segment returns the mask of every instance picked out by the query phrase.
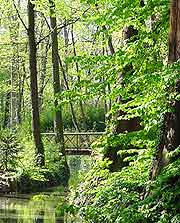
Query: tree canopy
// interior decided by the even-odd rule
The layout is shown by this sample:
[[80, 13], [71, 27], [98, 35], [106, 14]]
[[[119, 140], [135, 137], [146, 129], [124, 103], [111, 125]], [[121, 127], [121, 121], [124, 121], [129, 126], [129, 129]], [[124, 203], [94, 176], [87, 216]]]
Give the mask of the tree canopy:
[[[52, 0], [21, 1], [17, 0], [1, 1], [0, 0], [0, 104], [1, 131], [6, 133], [8, 128], [25, 147], [15, 152], [16, 165], [11, 165], [11, 161], [1, 161], [8, 167], [12, 167], [19, 171], [22, 167], [19, 163], [25, 163], [23, 171], [31, 176], [33, 171], [40, 177], [47, 177], [46, 172], [56, 173], [61, 169], [61, 181], [65, 175], [69, 177], [64, 141], [63, 132], [104, 132], [102, 137], [92, 144], [92, 153], [98, 155], [98, 159], [86, 177], [85, 181], [80, 184], [73, 202], [73, 211], [78, 211], [86, 222], [180, 222], [179, 207], [179, 164], [180, 108], [179, 95], [180, 91], [179, 78], [180, 67], [179, 62], [179, 35], [180, 31], [179, 4], [178, 0], [111, 0], [70, 0], [64, 1]], [[55, 139], [52, 144], [42, 137], [42, 133], [55, 132]], [[29, 169], [29, 159], [32, 164]], [[14, 140], [15, 145], [19, 144]]]

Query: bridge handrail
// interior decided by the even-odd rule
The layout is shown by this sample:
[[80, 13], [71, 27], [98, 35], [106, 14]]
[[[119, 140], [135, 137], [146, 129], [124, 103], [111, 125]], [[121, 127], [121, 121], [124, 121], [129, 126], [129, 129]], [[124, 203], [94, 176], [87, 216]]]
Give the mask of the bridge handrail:
[[[66, 154], [71, 155], [76, 155], [80, 154], [81, 155], [85, 154], [86, 155], [91, 153], [91, 144], [96, 140], [102, 135], [105, 133], [103, 132], [64, 132], [64, 142], [66, 153]], [[55, 133], [53, 132], [48, 132], [46, 133], [41, 133], [42, 137], [45, 139], [50, 140], [54, 140], [55, 138]], [[81, 153], [78, 153], [79, 152]]]
[[[65, 132], [62, 134], [67, 135], [102, 135], [106, 132]], [[46, 133], [41, 133], [41, 135], [52, 135], [52, 136], [56, 134], [53, 132], [48, 132]]]

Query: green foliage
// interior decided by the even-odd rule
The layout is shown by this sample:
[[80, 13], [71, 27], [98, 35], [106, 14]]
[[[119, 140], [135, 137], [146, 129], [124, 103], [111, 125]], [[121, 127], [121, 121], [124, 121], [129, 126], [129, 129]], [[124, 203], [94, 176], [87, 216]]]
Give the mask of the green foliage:
[[[179, 212], [180, 208], [179, 204], [180, 188], [179, 181], [180, 165], [178, 160], [167, 166], [163, 172], [153, 184], [147, 181], [147, 174], [148, 166], [144, 167], [144, 163], [146, 166], [147, 160], [141, 160], [141, 159], [131, 166], [124, 168], [121, 172], [115, 173], [109, 173], [105, 166], [105, 161], [96, 165], [87, 175], [85, 183], [81, 183], [80, 192], [77, 189], [74, 205], [74, 210], [79, 211], [79, 214], [88, 222], [104, 222], [111, 223], [115, 222], [119, 223], [126, 222], [130, 223], [133, 222], [141, 222], [145, 223], [156, 222], [160, 223], [165, 222], [179, 222]], [[145, 194], [145, 189], [147, 186], [151, 186], [151, 194], [144, 199], [143, 198]]]
[[[67, 28], [70, 36], [71, 22], [76, 21], [73, 27], [75, 41], [76, 57], [70, 40], [67, 49], [64, 48], [64, 38], [59, 34], [59, 53], [61, 57], [63, 67], [68, 66], [67, 76], [69, 87], [60, 94], [56, 96], [63, 108], [63, 116], [65, 129], [73, 129], [71, 113], [69, 107], [69, 101], [73, 104], [79, 124], [82, 130], [82, 117], [79, 110], [79, 101], [83, 102], [86, 118], [87, 130], [104, 131], [104, 102], [112, 102], [112, 106], [107, 115], [107, 133], [92, 147], [104, 156], [111, 148], [123, 162], [127, 162], [128, 166], [115, 173], [109, 173], [110, 161], [104, 160], [95, 164], [82, 183], [75, 194], [76, 198], [73, 205], [59, 207], [59, 212], [63, 214], [64, 209], [73, 214], [78, 211], [85, 221], [94, 223], [98, 222], [117, 223], [180, 222], [179, 209], [180, 188], [179, 181], [179, 148], [168, 154], [170, 164], [163, 171], [154, 182], [149, 182], [148, 176], [151, 160], [159, 139], [160, 126], [164, 112], [170, 111], [175, 100], [179, 100], [179, 94], [175, 94], [175, 82], [179, 79], [180, 61], [171, 65], [167, 65], [169, 13], [168, 0], [146, 0], [144, 8], [140, 4], [140, 0], [102, 0], [60, 1], [56, 0], [56, 13], [58, 24], [58, 30], [65, 21], [70, 23]], [[21, 139], [25, 148], [18, 153], [19, 158], [18, 165], [23, 184], [30, 181], [30, 188], [34, 179], [41, 186], [50, 183], [55, 180], [57, 182], [67, 182], [68, 168], [64, 166], [64, 161], [58, 152], [58, 145], [43, 138], [46, 154], [46, 165], [43, 170], [34, 166], [34, 146], [29, 135], [30, 130], [28, 83], [24, 85], [25, 121], [19, 134], [26, 134]], [[48, 69], [45, 79], [46, 85], [44, 91], [44, 103], [41, 109], [41, 131], [53, 131], [53, 112], [52, 87], [48, 81], [50, 74]], [[118, 134], [113, 134], [114, 127], [123, 120], [130, 120], [134, 118], [139, 118], [142, 129], [134, 132], [128, 131]], [[12, 66], [6, 56], [1, 66], [3, 76], [0, 80], [0, 86], [2, 86], [2, 93], [6, 92], [5, 82], [8, 78], [6, 69]], [[45, 0], [34, 1], [36, 8], [46, 16], [49, 16], [49, 2]], [[125, 33], [124, 27], [132, 26], [138, 31], [137, 35], [128, 40], [123, 37]], [[50, 32], [46, 27], [41, 30], [37, 27], [38, 40]], [[41, 57], [43, 53], [43, 43], [38, 49], [38, 63], [41, 71]], [[114, 54], [110, 53], [109, 42], [111, 38], [115, 50]], [[1, 39], [10, 38], [6, 29], [1, 35]], [[2, 57], [10, 49], [6, 45], [2, 52]], [[21, 53], [19, 58], [23, 58], [26, 51], [19, 48]], [[50, 59], [48, 59], [46, 67], [50, 67]], [[96, 106], [94, 101], [99, 101], [100, 107]], [[40, 19], [37, 23], [41, 24], [45, 21]], [[148, 187], [150, 194], [144, 194]], [[78, 185], [74, 178], [71, 183]], [[9, 10], [12, 2], [7, 5]], [[71, 160], [74, 165], [80, 165]], [[5, 25], [11, 23], [6, 20]], [[25, 56], [25, 63], [27, 66], [27, 60]], [[13, 50], [8, 54], [13, 55]], [[79, 179], [79, 174], [74, 176]], [[6, 15], [2, 13], [5, 20]]]
[[[88, 131], [86, 130], [93, 131], [104, 131], [105, 127], [105, 120], [104, 109], [101, 107], [96, 107], [89, 105], [84, 106], [85, 114], [85, 121], [86, 125], [84, 128], [84, 124], [82, 121], [82, 117], [80, 111], [80, 110], [77, 104], [75, 104], [74, 107], [75, 113], [79, 126], [82, 131]], [[41, 113], [41, 132], [53, 132], [54, 130], [53, 124], [54, 115], [54, 111], [49, 109], [52, 109], [48, 107], [47, 110], [45, 108]], [[69, 106], [68, 107], [67, 105], [63, 107], [63, 122], [65, 131], [74, 131], [74, 127], [72, 119], [72, 115]]]
[[54, 113], [53, 111], [49, 109], [50, 110], [46, 110], [44, 109], [41, 113], [41, 118], [40, 116], [41, 122], [41, 132], [52, 132], [54, 131], [53, 127], [54, 129], [54, 121], [53, 123], [54, 117]]
[[80, 208], [80, 214], [90, 223], [90, 219], [94, 222], [102, 222], [102, 220], [105, 222], [116, 222], [116, 219], [124, 208], [125, 208], [130, 204], [138, 201], [138, 192], [135, 190], [138, 188], [142, 188], [136, 182], [132, 180], [128, 180], [129, 176], [128, 172], [126, 172], [126, 177], [122, 178], [123, 174], [119, 173], [113, 173], [115, 174], [110, 173], [107, 169], [107, 165], [108, 165], [107, 161], [102, 161], [104, 162], [97, 164], [94, 168], [86, 177], [86, 182], [82, 184], [80, 189], [82, 192], [78, 195], [76, 201], [75, 199], [75, 204], [78, 204]]
[[[126, 153], [134, 152], [131, 146], [136, 147], [137, 155], [130, 158], [126, 156], [126, 160], [130, 161], [129, 166], [116, 173], [111, 173], [105, 168], [98, 164], [87, 174], [85, 182], [81, 184], [80, 193], [78, 189], [74, 203], [75, 209], [80, 209], [79, 213], [83, 218], [87, 222], [99, 223], [104, 222], [110, 223], [137, 222], [179, 222], [179, 205], [179, 166], [177, 161], [170, 165], [166, 169], [152, 185], [148, 180], [148, 173], [153, 153], [156, 147], [158, 140], [160, 125], [164, 112], [169, 111], [173, 100], [178, 97], [175, 93], [175, 83], [178, 78], [179, 62], [172, 65], [166, 65], [168, 26], [168, 6], [167, 1], [147, 1], [145, 7], [140, 7], [139, 1], [114, 1], [104, 3], [104, 1], [88, 1], [93, 6], [96, 2], [98, 6], [92, 7], [93, 15], [87, 19], [89, 23], [97, 24], [99, 26], [108, 25], [110, 34], [125, 26], [134, 25], [138, 30], [138, 35], [136, 39], [118, 48], [113, 56], [104, 56], [84, 55], [78, 58], [74, 58], [69, 62], [76, 61], [80, 62], [83, 70], [91, 69], [92, 73], [87, 77], [86, 85], [81, 81], [81, 90], [84, 86], [86, 97], [91, 98], [98, 94], [100, 97], [116, 101], [117, 97], [122, 99], [124, 103], [114, 103], [111, 110], [108, 115], [109, 122], [107, 129], [107, 134], [99, 141], [92, 146], [97, 151], [105, 154], [109, 148], [116, 149], [121, 157]], [[140, 117], [142, 130], [135, 132], [126, 132], [116, 135], [112, 134], [113, 128], [119, 120], [128, 120], [135, 117]], [[109, 83], [114, 87], [109, 95], [104, 95], [103, 89]], [[79, 93], [79, 86], [74, 85], [74, 98], [84, 98]], [[176, 160], [180, 151], [178, 149], [169, 155], [171, 160]], [[156, 18], [152, 27], [147, 25], [148, 20], [153, 14]], [[149, 196], [145, 197], [145, 192], [148, 187], [153, 188], [152, 192]], [[106, 79], [103, 83], [99, 81], [93, 84], [89, 79], [101, 80], [100, 77]], [[117, 85], [119, 73], [122, 75], [123, 80], [122, 84]], [[101, 42], [101, 35], [104, 31], [102, 29], [96, 37]], [[119, 110], [125, 112], [120, 116], [116, 117]], [[132, 67], [132, 71], [127, 69], [130, 64]], [[104, 4], [109, 7], [103, 9]], [[112, 119], [113, 115], [117, 118]]]
[[103, 132], [105, 128], [104, 111], [105, 110], [101, 107], [97, 108], [92, 106], [88, 106], [86, 110], [86, 118], [87, 116], [86, 124], [87, 130], [94, 131], [96, 131]]
[[7, 130], [5, 131], [0, 131], [0, 169], [9, 170], [16, 170], [17, 165], [18, 161], [17, 159], [18, 157], [18, 151], [19, 153], [22, 149], [22, 146], [18, 141], [15, 134]]
[[45, 148], [46, 165], [42, 168], [36, 166], [35, 163], [35, 159], [34, 146], [32, 142], [32, 139], [28, 138], [23, 138], [24, 150], [19, 153], [19, 158], [20, 162], [18, 163], [19, 183], [19, 189], [21, 192], [40, 191], [44, 190], [48, 187], [51, 187], [60, 185], [67, 186], [69, 177], [69, 170], [65, 163], [64, 157], [60, 155], [58, 150], [58, 146], [54, 141], [50, 141], [45, 138], [43, 138], [44, 144], [46, 145]]

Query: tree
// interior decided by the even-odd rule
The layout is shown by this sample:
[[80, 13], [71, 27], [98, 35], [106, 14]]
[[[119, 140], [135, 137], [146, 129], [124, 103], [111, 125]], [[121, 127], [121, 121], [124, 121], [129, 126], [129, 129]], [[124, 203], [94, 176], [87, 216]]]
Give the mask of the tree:
[[[180, 144], [180, 102], [177, 98], [173, 104], [174, 104], [172, 108], [174, 111], [170, 112], [166, 112], [163, 116], [160, 133], [160, 137], [159, 142], [157, 146], [156, 152], [153, 159], [152, 166], [149, 173], [149, 177], [151, 180], [155, 179], [162, 169], [167, 165], [169, 161], [167, 160], [166, 155], [167, 153], [176, 149]], [[170, 20], [169, 43], [169, 48], [168, 63], [171, 64], [176, 62], [180, 57], [180, 18], [178, 12], [179, 12], [180, 2], [177, 0], [171, 0], [170, 9]], [[175, 91], [176, 97], [180, 92], [180, 82], [179, 78], [176, 82]]]
[[[79, 101], [79, 102], [81, 117], [83, 124], [83, 129], [86, 130], [87, 128], [86, 123], [86, 119], [84, 109], [82, 100]], [[72, 23], [71, 34], [71, 36], [73, 48], [73, 56], [75, 57], [77, 56], [76, 49], [74, 34], [74, 30], [73, 25]], [[78, 81], [79, 82], [80, 82], [79, 69], [79, 67], [78, 62], [75, 63], [77, 75]]]
[[[61, 68], [64, 78], [65, 85], [67, 90], [70, 90], [68, 80], [68, 64], [69, 63], [65, 62], [65, 69], [63, 68], [62, 63], [61, 61], [60, 64]], [[80, 130], [77, 120], [75, 113], [74, 106], [73, 108], [73, 103], [71, 102], [71, 98], [70, 101], [70, 105], [72, 120], [75, 130], [80, 132]], [[64, 27], [64, 34], [65, 50], [65, 59], [67, 58], [68, 54], [68, 48], [69, 40], [66, 21], [65, 20]], [[59, 58], [60, 60], [60, 57]]]
[[55, 13], [55, 5], [54, 1], [51, 0], [49, 1], [50, 5], [50, 20], [52, 32], [51, 31], [52, 50], [52, 55], [53, 75], [53, 83], [54, 95], [55, 99], [54, 100], [55, 114], [54, 125], [54, 129], [56, 136], [56, 140], [60, 147], [60, 153], [61, 153], [65, 156], [64, 140], [63, 131], [63, 127], [62, 112], [61, 107], [58, 102], [57, 95], [58, 94], [60, 94], [62, 90], [61, 87], [60, 83], [59, 66], [59, 61], [58, 54], [59, 56], [58, 47], [57, 28], [57, 23]]
[[[180, 1], [176, 0], [171, 0], [170, 20], [170, 24], [169, 41], [169, 52], [168, 61], [169, 63], [173, 63], [177, 61], [180, 57], [180, 18], [179, 14], [180, 10]], [[174, 146], [175, 148], [179, 146], [180, 144], [180, 101], [177, 99], [176, 98], [174, 107], [175, 109], [175, 144]], [[176, 82], [176, 94], [177, 96], [180, 92], [180, 80], [179, 78]]]
[[[115, 146], [109, 146], [109, 147], [104, 155], [104, 158], [107, 158], [112, 161], [112, 165], [111, 163], [110, 168], [111, 171], [115, 171], [120, 170], [122, 167], [130, 165], [129, 164], [128, 160], [124, 162], [124, 159], [130, 156], [134, 156], [138, 153], [134, 150], [137, 148], [132, 145], [124, 146], [120, 144], [119, 144]], [[140, 120], [139, 117], [134, 117], [127, 119], [126, 117], [128, 113], [120, 109], [119, 108], [113, 116], [112, 115], [112, 119], [113, 127], [112, 132], [115, 136], [121, 133], [138, 131], [142, 128], [140, 124]], [[127, 43], [131, 41], [131, 39], [134, 39], [138, 34], [138, 30], [132, 26], [128, 26], [123, 28], [123, 32], [124, 34], [123, 38]], [[128, 63], [118, 75], [117, 80], [117, 85], [118, 85], [122, 87], [123, 85], [123, 78], [129, 73], [133, 74], [134, 71], [131, 63]], [[108, 45], [111, 55], [115, 55], [115, 50], [112, 43], [112, 37], [108, 35]], [[125, 100], [122, 98], [118, 96], [116, 100], [118, 104], [124, 104], [131, 100], [132, 99]], [[120, 150], [127, 150], [127, 151], [122, 154], [124, 155], [119, 155], [118, 152]], [[130, 150], [130, 149], [134, 149], [133, 153], [129, 153], [128, 150]], [[106, 30], [106, 27], [103, 28]], [[123, 147], [122, 149], [120, 148]]]
[[35, 144], [36, 154], [36, 164], [42, 167], [45, 163], [44, 150], [43, 143], [41, 138], [40, 129], [39, 106], [38, 94], [37, 73], [37, 63], [36, 52], [37, 54], [35, 35], [35, 21], [34, 4], [29, 0], [28, 1], [28, 29], [29, 49], [29, 59], [30, 79], [31, 98], [32, 106], [32, 127], [34, 140]]

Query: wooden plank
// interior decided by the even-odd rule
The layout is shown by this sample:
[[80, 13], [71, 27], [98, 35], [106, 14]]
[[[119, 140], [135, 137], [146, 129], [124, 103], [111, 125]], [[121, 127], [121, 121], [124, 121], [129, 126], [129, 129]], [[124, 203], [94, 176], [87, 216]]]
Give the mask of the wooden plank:
[[92, 151], [88, 149], [79, 149], [81, 150], [73, 149], [75, 150], [71, 149], [66, 149], [68, 150], [65, 150], [66, 155], [91, 155]]
[[[64, 132], [64, 135], [102, 135], [105, 133], [103, 132]], [[54, 136], [56, 134], [53, 132], [49, 132], [45, 133], [41, 133], [42, 136], [49, 136], [47, 135], [52, 136], [50, 135]]]
[[[64, 135], [102, 135], [105, 133], [103, 132], [64, 132]], [[45, 132], [44, 134], [46, 134]]]

